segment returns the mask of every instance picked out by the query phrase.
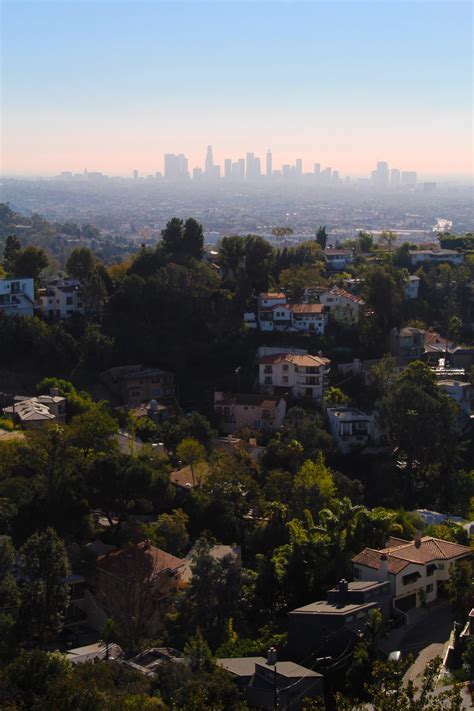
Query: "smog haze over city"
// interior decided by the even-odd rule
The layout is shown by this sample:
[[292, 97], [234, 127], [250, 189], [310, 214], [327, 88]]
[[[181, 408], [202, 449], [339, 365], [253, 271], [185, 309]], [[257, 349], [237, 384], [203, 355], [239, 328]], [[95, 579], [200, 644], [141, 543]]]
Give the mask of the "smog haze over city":
[[272, 226], [285, 222], [303, 236], [312, 232], [315, 221], [328, 223], [335, 238], [354, 236], [356, 229], [404, 229], [408, 238], [426, 237], [441, 219], [463, 231], [472, 224], [472, 5], [468, 2], [426, 2], [386, 0], [379, 2], [217, 2], [35, 1], [3, 2], [2, 199], [27, 212], [36, 211], [51, 219], [93, 220], [103, 228], [132, 233], [146, 227], [161, 229], [174, 211], [192, 213], [201, 219], [210, 242], [227, 233], [254, 232], [270, 235]]

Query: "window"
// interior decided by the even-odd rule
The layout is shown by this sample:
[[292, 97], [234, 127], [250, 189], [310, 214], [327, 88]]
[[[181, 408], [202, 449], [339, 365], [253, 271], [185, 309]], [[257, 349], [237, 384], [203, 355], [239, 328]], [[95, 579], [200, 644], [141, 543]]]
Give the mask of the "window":
[[272, 366], [270, 365], [265, 365], [264, 370], [264, 374], [271, 373], [273, 372]]
[[266, 376], [264, 380], [264, 384], [267, 385], [272, 385], [272, 377], [270, 376]]
[[421, 577], [420, 573], [416, 571], [417, 572], [410, 573], [402, 577], [403, 586], [411, 584], [415, 582]]
[[428, 594], [432, 592], [433, 592], [434, 586], [433, 584], [430, 584], [426, 586], [426, 593]]
[[288, 376], [283, 376], [282, 379], [283, 384], [288, 384]]
[[444, 570], [445, 568], [445, 564], [443, 563], [439, 563], [438, 566], [439, 570]]
[[70, 296], [66, 298], [66, 305], [71, 306], [69, 305], [73, 305], [73, 297]]
[[315, 385], [316, 383], [316, 378], [314, 377], [307, 377], [306, 380], [306, 384], [309, 385]]
[[353, 571], [353, 575], [354, 579], [358, 580], [361, 579], [361, 573], [360, 569], [356, 566], [355, 566]]
[[284, 372], [288, 372], [289, 366], [287, 365], [283, 365], [282, 367], [282, 371]]
[[10, 302], [10, 295], [8, 294], [3, 294], [1, 295], [0, 296], [0, 305], [8, 305]]
[[12, 282], [11, 285], [11, 292], [12, 294], [16, 294], [20, 293], [21, 289], [21, 285], [20, 282]]

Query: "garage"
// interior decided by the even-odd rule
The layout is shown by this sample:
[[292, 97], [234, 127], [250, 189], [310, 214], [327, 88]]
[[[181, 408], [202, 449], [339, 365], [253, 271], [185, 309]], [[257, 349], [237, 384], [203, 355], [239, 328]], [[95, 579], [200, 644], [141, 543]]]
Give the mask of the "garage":
[[405, 597], [396, 600], [395, 603], [396, 608], [404, 612], [406, 612], [412, 608], [416, 607], [416, 601], [417, 599], [416, 592]]

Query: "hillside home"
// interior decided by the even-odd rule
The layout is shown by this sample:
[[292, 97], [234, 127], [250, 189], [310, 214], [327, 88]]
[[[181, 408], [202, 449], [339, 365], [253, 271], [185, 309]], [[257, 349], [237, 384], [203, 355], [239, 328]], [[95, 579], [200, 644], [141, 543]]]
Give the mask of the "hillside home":
[[318, 697], [323, 695], [323, 676], [319, 673], [290, 661], [277, 661], [276, 652], [273, 648], [268, 651], [267, 660], [263, 657], [250, 657], [222, 658], [216, 660], [217, 665], [226, 670], [235, 679], [236, 683], [243, 692], [248, 705], [260, 709], [275, 709], [275, 698], [280, 698], [280, 707], [292, 711], [299, 711], [305, 707], [305, 699]]
[[455, 265], [461, 265], [464, 260], [464, 255], [461, 253], [454, 250], [444, 249], [433, 249], [431, 250], [410, 250], [410, 258], [412, 266], [416, 266], [425, 262], [429, 262], [434, 264], [445, 263], [449, 263]]
[[61, 423], [65, 423], [67, 414], [66, 407], [67, 399], [61, 396], [60, 397], [57, 389], [52, 388], [49, 395], [41, 395], [34, 397], [28, 397], [16, 396], [12, 405], [3, 408], [4, 415], [11, 418], [25, 429], [34, 429], [54, 422]]
[[289, 653], [295, 658], [305, 657], [324, 645], [324, 654], [336, 654], [357, 641], [357, 633], [364, 628], [371, 610], [380, 609], [383, 619], [390, 615], [390, 585], [388, 581], [360, 581], [348, 582], [342, 579], [335, 588], [327, 591], [327, 601], [318, 601], [293, 610], [288, 614], [288, 639]]
[[115, 367], [101, 373], [101, 379], [111, 392], [119, 396], [124, 404], [129, 407], [139, 407], [142, 403], [154, 400], [161, 400], [168, 401], [174, 397], [174, 373], [157, 368], [146, 367], [141, 365]]
[[406, 327], [399, 330], [394, 327], [390, 333], [390, 351], [393, 356], [412, 360], [421, 359], [425, 350], [425, 331], [412, 327]]
[[469, 382], [465, 382], [458, 380], [443, 379], [437, 382], [437, 386], [452, 398], [459, 406], [462, 415], [462, 419], [469, 421], [470, 424], [474, 423], [474, 386]]
[[418, 298], [419, 292], [420, 283], [421, 281], [419, 277], [415, 275], [410, 275], [407, 280], [404, 287], [405, 294], [408, 299], [414, 299]]
[[34, 282], [33, 278], [15, 278], [11, 279], [0, 279], [0, 313], [28, 316], [33, 316], [35, 303]]
[[327, 264], [327, 268], [332, 271], [344, 271], [349, 265], [353, 263], [354, 258], [351, 250], [341, 249], [334, 248], [336, 249], [326, 249], [324, 252], [324, 256]]
[[281, 292], [261, 293], [258, 299], [258, 324], [261, 331], [285, 331], [314, 332], [320, 335], [324, 334], [325, 322], [324, 307], [320, 304], [290, 304], [285, 294]]
[[340, 451], [344, 454], [348, 454], [356, 450], [360, 450], [368, 445], [377, 443], [380, 437], [380, 433], [376, 423], [376, 413], [368, 414], [354, 407], [339, 406], [327, 409], [327, 413], [330, 431], [333, 438]]
[[340, 323], [351, 324], [357, 323], [361, 308], [366, 304], [361, 298], [339, 287], [333, 287], [333, 288], [320, 294], [319, 299], [320, 303], [330, 312], [332, 317]]
[[282, 398], [271, 398], [265, 395], [251, 394], [225, 394], [221, 392], [214, 392], [214, 410], [220, 419], [222, 431], [226, 434], [231, 434], [245, 428], [266, 431], [278, 431], [282, 426], [286, 411], [286, 401]]
[[367, 581], [386, 580], [390, 582], [393, 604], [397, 609], [405, 612], [410, 609], [436, 600], [439, 596], [449, 578], [450, 570], [454, 563], [461, 560], [472, 561], [472, 549], [466, 546], [434, 538], [430, 536], [422, 537], [418, 533], [413, 542], [392, 537], [387, 540], [386, 547], [380, 550], [366, 548], [353, 558], [353, 576], [355, 580]]
[[47, 318], [66, 319], [72, 316], [73, 313], [85, 314], [85, 310], [83, 304], [81, 292], [81, 283], [76, 280], [67, 280], [57, 279], [48, 283], [47, 287], [39, 291], [40, 309]]
[[330, 361], [326, 358], [308, 354], [302, 355], [294, 353], [280, 353], [260, 357], [259, 362], [259, 385], [261, 391], [272, 395], [279, 393], [283, 395], [290, 392], [295, 397], [302, 397], [314, 400], [321, 400], [327, 376], [328, 368]]

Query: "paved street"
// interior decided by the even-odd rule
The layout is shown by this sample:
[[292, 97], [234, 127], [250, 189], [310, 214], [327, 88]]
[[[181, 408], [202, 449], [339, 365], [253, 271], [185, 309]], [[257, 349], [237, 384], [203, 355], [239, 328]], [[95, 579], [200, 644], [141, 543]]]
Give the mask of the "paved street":
[[454, 622], [450, 606], [447, 602], [443, 601], [434, 607], [427, 609], [425, 614], [412, 628], [408, 629], [401, 641], [399, 649], [403, 652], [404, 657], [410, 653], [417, 657], [407, 672], [404, 678], [405, 684], [410, 680], [416, 683], [428, 663], [437, 656], [443, 657], [446, 645], [449, 639]]

